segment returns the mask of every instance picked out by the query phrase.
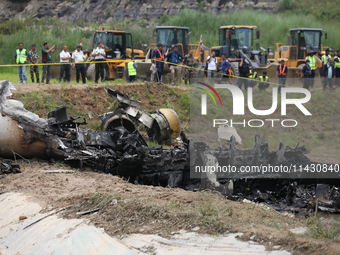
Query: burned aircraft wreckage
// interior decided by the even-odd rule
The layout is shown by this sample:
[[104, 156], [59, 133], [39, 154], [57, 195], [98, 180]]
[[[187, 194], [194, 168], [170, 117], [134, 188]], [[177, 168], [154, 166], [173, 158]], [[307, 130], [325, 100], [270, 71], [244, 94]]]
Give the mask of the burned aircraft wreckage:
[[[98, 171], [125, 177], [130, 181], [137, 184], [156, 185], [185, 188], [191, 190], [211, 189], [216, 190], [229, 197], [238, 198], [247, 198], [255, 201], [268, 203], [277, 210], [283, 210], [304, 211], [313, 209], [317, 198], [321, 207], [325, 210], [336, 211], [340, 208], [340, 194], [335, 181], [329, 180], [326, 185], [317, 183], [326, 183], [312, 179], [277, 179], [274, 174], [271, 179], [255, 178], [248, 174], [236, 178], [203, 173], [200, 179], [190, 179], [190, 165], [202, 165], [209, 166], [220, 163], [238, 166], [248, 164], [254, 165], [265, 164], [294, 164], [305, 165], [311, 162], [305, 155], [306, 150], [303, 146], [294, 149], [281, 145], [278, 152], [269, 152], [268, 143], [261, 140], [258, 134], [255, 138], [255, 148], [251, 150], [238, 150], [235, 146], [235, 138], [231, 137], [229, 147], [223, 146], [213, 149], [208, 147], [205, 143], [189, 140], [184, 133], [180, 131], [180, 122], [176, 113], [170, 109], [164, 109], [148, 112], [141, 108], [141, 102], [131, 99], [120, 92], [105, 88], [109, 96], [117, 100], [117, 106], [114, 112], [110, 112], [99, 116], [102, 121], [102, 131], [90, 131], [80, 127], [86, 125], [86, 120], [75, 119], [67, 115], [66, 106], [61, 106], [48, 113], [48, 119], [41, 118], [37, 115], [26, 110], [21, 102], [7, 98], [12, 95], [11, 90], [15, 89], [10, 81], [0, 81], [0, 158], [13, 158], [14, 153], [27, 158], [35, 157], [56, 159], [79, 163], [81, 167], [86, 166]], [[144, 126], [149, 139], [159, 143], [180, 136], [181, 142], [166, 149], [159, 145], [149, 147], [137, 127]], [[3, 174], [11, 168], [11, 163], [5, 160], [1, 167]], [[13, 164], [16, 169], [19, 167]]]

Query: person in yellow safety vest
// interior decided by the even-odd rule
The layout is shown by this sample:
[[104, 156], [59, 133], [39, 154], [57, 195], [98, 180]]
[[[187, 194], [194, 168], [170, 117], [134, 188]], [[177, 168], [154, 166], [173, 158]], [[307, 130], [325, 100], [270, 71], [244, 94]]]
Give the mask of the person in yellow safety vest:
[[15, 56], [15, 63], [19, 65], [17, 66], [18, 70], [19, 78], [20, 79], [19, 83], [27, 83], [27, 78], [26, 65], [23, 64], [25, 64], [29, 61], [31, 60], [30, 55], [27, 50], [23, 48], [23, 43], [19, 43], [18, 48], [16, 51]]
[[252, 67], [249, 71], [249, 78], [254, 80], [254, 81], [250, 81], [249, 84], [249, 86], [254, 87], [257, 85], [257, 81], [255, 81], [256, 77], [257, 79], [257, 74], [256, 69], [253, 65]]
[[326, 48], [325, 55], [323, 55], [321, 59], [324, 66], [325, 65], [328, 63], [328, 59], [331, 58], [332, 58], [330, 54], [330, 49], [328, 48], [327, 50]]
[[312, 50], [308, 52], [308, 56], [306, 57], [305, 62], [308, 60], [309, 60], [309, 65], [311, 69], [312, 74], [311, 72], [310, 83], [310, 87], [313, 88], [314, 88], [314, 82], [316, 66], [316, 60], [315, 55], [317, 53]]
[[264, 71], [262, 76], [259, 76], [259, 80], [260, 80], [259, 84], [259, 88], [260, 90], [264, 90], [268, 88], [270, 84], [268, 83], [269, 81], [269, 77], [268, 79], [267, 73], [268, 72]]
[[137, 63], [135, 61], [131, 60], [131, 61], [127, 63], [129, 64], [127, 66], [128, 70], [129, 82], [134, 82], [136, 78], [137, 72]]
[[334, 62], [335, 70], [336, 75], [335, 86], [338, 87], [340, 86], [340, 49], [339, 51], [338, 49], [337, 54], [334, 58]]

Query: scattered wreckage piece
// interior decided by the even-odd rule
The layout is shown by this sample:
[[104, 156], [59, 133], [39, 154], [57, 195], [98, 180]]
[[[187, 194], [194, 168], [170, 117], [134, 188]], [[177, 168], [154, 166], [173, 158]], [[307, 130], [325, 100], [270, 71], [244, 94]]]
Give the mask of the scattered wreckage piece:
[[[201, 174], [202, 181], [200, 189], [206, 189], [215, 190], [230, 198], [243, 200], [246, 199], [256, 202], [264, 202], [273, 207], [275, 210], [296, 212], [305, 211], [314, 211], [317, 207], [321, 210], [332, 212], [336, 212], [340, 211], [340, 197], [339, 186], [337, 179], [299, 178], [304, 175], [288, 175], [284, 178], [278, 174], [274, 173], [267, 174], [267, 178], [263, 178], [259, 173], [252, 173], [236, 171], [234, 174], [229, 172], [227, 174], [216, 171], [214, 172], [206, 171]], [[235, 137], [231, 137], [229, 144], [229, 148], [225, 146], [221, 146], [218, 148], [210, 148], [204, 143], [196, 142], [192, 143], [191, 158], [191, 166], [204, 166], [206, 170], [210, 167], [217, 169], [219, 165], [228, 165], [235, 166], [237, 170], [242, 166], [277, 165], [298, 165], [304, 166], [313, 163], [306, 155], [307, 151], [304, 146], [293, 149], [281, 143], [278, 151], [269, 151], [268, 143], [261, 140], [259, 135], [255, 135], [255, 149], [247, 150], [238, 150], [235, 145]]]
[[0, 164], [0, 174], [9, 174], [14, 173], [12, 174], [21, 173], [21, 170], [19, 164], [14, 164], [11, 160], [5, 159]]
[[114, 112], [109, 112], [99, 116], [102, 121], [102, 125], [101, 126], [103, 131], [108, 131], [123, 127], [125, 129], [130, 132], [135, 131], [138, 125], [142, 124], [146, 127], [149, 138], [160, 143], [172, 138], [176, 138], [179, 136], [181, 127], [179, 118], [176, 112], [171, 109], [161, 109], [149, 112], [146, 111], [141, 108], [141, 102], [136, 100], [131, 99], [127, 96], [119, 91], [115, 91], [109, 88], [105, 88], [105, 90], [109, 96], [117, 100], [118, 103]]
[[19, 101], [6, 98], [12, 95], [11, 90], [16, 90], [10, 81], [0, 81], [0, 156], [6, 158], [13, 158], [13, 151], [25, 158], [39, 157], [42, 158], [55, 157], [53, 158], [62, 157], [57, 149], [59, 142], [57, 138], [46, 134], [45, 130], [48, 126], [48, 122], [47, 119], [41, 118], [37, 115], [25, 109], [23, 104]]

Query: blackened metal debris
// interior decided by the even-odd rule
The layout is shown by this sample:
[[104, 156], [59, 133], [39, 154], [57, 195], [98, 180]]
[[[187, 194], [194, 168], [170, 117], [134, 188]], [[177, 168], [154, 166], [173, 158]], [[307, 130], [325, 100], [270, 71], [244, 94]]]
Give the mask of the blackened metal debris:
[[19, 164], [16, 164], [11, 160], [6, 159], [1, 162], [0, 163], [0, 174], [7, 174], [14, 173], [12, 174], [21, 173], [21, 170]]
[[[81, 127], [86, 125], [86, 119], [68, 117], [65, 105], [61, 106], [48, 113], [48, 119], [44, 119], [26, 110], [21, 102], [9, 99], [13, 85], [7, 81], [0, 81], [0, 157], [12, 157], [14, 152], [25, 157], [36, 157], [61, 159], [89, 167], [95, 170], [126, 177], [130, 181], [137, 184], [157, 185], [175, 187], [181, 187], [192, 190], [216, 190], [227, 196], [239, 199], [245, 198], [258, 202], [265, 202], [277, 210], [293, 211], [293, 212], [314, 210], [317, 206], [321, 210], [336, 212], [340, 210], [340, 198], [338, 179], [328, 180], [292, 178], [278, 179], [276, 173], [271, 173], [270, 178], [262, 179], [252, 173], [246, 173], [226, 176], [219, 173], [202, 173], [201, 179], [190, 179], [190, 165], [215, 166], [219, 164], [224, 165], [232, 165], [239, 168], [244, 165], [305, 165], [312, 162], [305, 156], [306, 150], [303, 146], [294, 148], [286, 147], [281, 143], [278, 151], [269, 151], [268, 143], [261, 140], [258, 134], [255, 138], [255, 147], [251, 150], [238, 150], [235, 145], [235, 138], [231, 137], [228, 147], [209, 148], [206, 143], [190, 141], [180, 129], [180, 123], [177, 115], [172, 110], [166, 109], [149, 112], [141, 109], [139, 101], [132, 100], [120, 92], [106, 88], [107, 93], [117, 100], [118, 104], [114, 112], [101, 115], [103, 131], [91, 132]], [[136, 128], [140, 124], [145, 126], [150, 139], [160, 142], [180, 136], [183, 143], [166, 149], [159, 145], [149, 147]], [[10, 161], [2, 161], [1, 166], [1, 173], [19, 172], [21, 168]]]

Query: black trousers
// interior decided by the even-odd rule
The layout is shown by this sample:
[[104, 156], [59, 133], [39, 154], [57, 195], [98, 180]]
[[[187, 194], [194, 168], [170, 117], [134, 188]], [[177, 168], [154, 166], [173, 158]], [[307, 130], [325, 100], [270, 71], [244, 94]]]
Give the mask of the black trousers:
[[249, 81], [247, 78], [249, 77], [245, 76], [241, 76], [241, 74], [239, 79], [238, 77], [238, 86], [241, 90], [242, 88], [243, 83], [244, 85], [245, 90], [247, 90]]
[[304, 81], [303, 84], [303, 88], [308, 89], [310, 88], [311, 84], [311, 83], [313, 79], [309, 77], [306, 77], [302, 80]]
[[136, 78], [136, 76], [129, 76], [129, 82], [134, 82]]
[[315, 70], [311, 70], [311, 74], [310, 85], [311, 88], [314, 88], [314, 82], [315, 74]]
[[78, 84], [80, 79], [80, 75], [81, 73], [82, 80], [84, 85], [86, 83], [85, 68], [84, 64], [75, 64], [76, 72], [76, 81]]
[[268, 88], [270, 84], [268, 83], [260, 82], [258, 87], [259, 87], [260, 90], [264, 90]]
[[[105, 63], [95, 63], [95, 83], [97, 83], [99, 79], [99, 73], [101, 77], [101, 81], [104, 81], [105, 77], [104, 78], [104, 73]], [[104, 61], [104, 59], [99, 59], [101, 60], [95, 60], [98, 61]]]
[[340, 85], [340, 68], [335, 68], [336, 77], [335, 84], [338, 88]]
[[65, 72], [65, 80], [68, 82], [70, 82], [70, 64], [62, 64], [60, 68], [59, 83], [60, 83], [63, 78]]

